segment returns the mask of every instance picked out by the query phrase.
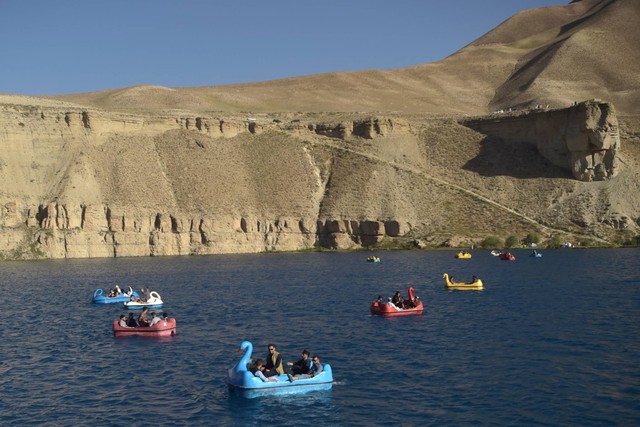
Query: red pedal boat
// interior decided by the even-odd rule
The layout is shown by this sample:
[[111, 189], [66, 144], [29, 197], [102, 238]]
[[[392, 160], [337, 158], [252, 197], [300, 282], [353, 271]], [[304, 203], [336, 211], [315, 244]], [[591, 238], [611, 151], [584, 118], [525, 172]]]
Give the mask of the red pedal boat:
[[383, 302], [380, 297], [377, 301], [372, 302], [370, 309], [371, 315], [378, 315], [387, 317], [394, 316], [401, 316], [422, 314], [423, 310], [424, 310], [422, 301], [414, 295], [414, 288], [410, 287], [408, 291], [409, 298], [404, 300], [404, 308], [400, 308], [390, 302]]
[[118, 337], [125, 336], [151, 336], [158, 337], [171, 336], [176, 334], [176, 318], [170, 318], [166, 320], [162, 320], [154, 325], [149, 327], [123, 327], [119, 325], [118, 320], [113, 321], [113, 326], [114, 336]]

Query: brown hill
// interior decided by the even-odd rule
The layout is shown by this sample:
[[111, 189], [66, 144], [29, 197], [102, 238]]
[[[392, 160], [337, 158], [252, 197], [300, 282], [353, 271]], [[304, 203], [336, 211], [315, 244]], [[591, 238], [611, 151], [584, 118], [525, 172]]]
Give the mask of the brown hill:
[[354, 112], [361, 111], [450, 114], [479, 114], [506, 107], [541, 104], [553, 107], [563, 107], [576, 100], [599, 98], [613, 103], [622, 114], [640, 113], [640, 74], [636, 71], [640, 65], [640, 54], [636, 47], [640, 42], [640, 2], [633, 0], [581, 0], [565, 6], [549, 7], [524, 11], [509, 19], [479, 39], [442, 61], [397, 70], [331, 73], [248, 84], [189, 88], [137, 87], [91, 93], [68, 95], [53, 98], [105, 109], [124, 111], [188, 110], [197, 112], [230, 111]]

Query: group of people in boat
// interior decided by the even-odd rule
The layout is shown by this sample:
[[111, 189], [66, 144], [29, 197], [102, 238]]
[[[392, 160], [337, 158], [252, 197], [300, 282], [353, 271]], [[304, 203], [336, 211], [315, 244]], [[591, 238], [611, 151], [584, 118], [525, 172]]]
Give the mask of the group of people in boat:
[[126, 292], [121, 289], [117, 283], [114, 287], [109, 289], [108, 298], [119, 297], [117, 296], [124, 295], [130, 297], [130, 301], [137, 302], [145, 302], [149, 300], [150, 296], [150, 291], [149, 287], [143, 288], [140, 289], [140, 296], [138, 297], [135, 296], [131, 287], [129, 287], [129, 291]]
[[111, 298], [116, 297], [122, 295], [130, 296], [134, 293], [133, 292], [130, 287], [130, 290], [126, 292], [121, 289], [117, 283], [114, 288], [110, 288], [109, 290], [108, 297]]
[[144, 307], [136, 320], [135, 316], [133, 312], [129, 312], [128, 318], [123, 313], [119, 319], [119, 326], [127, 328], [144, 327], [149, 327], [153, 326], [157, 323], [164, 320], [164, 321], [168, 320], [168, 315], [165, 311], [160, 317], [155, 311], [149, 314], [149, 309], [146, 307]]
[[[405, 299], [401, 294], [400, 291], [396, 291], [393, 297], [389, 297], [386, 303], [399, 310], [416, 308], [419, 304], [419, 297], [410, 295], [409, 299]], [[384, 304], [385, 302], [383, 296], [379, 295], [376, 301], [379, 304]]]
[[253, 374], [264, 382], [278, 382], [276, 376], [286, 374], [289, 382], [306, 378], [312, 378], [323, 371], [323, 366], [318, 355], [314, 355], [310, 358], [310, 352], [306, 349], [302, 351], [300, 360], [293, 362], [289, 362], [283, 363], [282, 355], [276, 350], [275, 344], [268, 344], [268, 353], [265, 359], [266, 361], [260, 358], [249, 364], [249, 369]]
[[140, 296], [137, 298], [133, 295], [130, 296], [130, 301], [133, 302], [138, 302], [143, 303], [147, 302], [151, 298], [150, 294], [150, 290], [147, 286], [147, 288], [141, 288], [140, 291]]

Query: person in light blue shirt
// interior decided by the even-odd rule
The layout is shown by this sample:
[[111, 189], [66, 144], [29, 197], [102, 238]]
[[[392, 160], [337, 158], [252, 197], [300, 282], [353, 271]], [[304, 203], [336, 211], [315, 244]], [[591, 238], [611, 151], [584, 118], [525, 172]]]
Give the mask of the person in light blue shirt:
[[259, 378], [264, 382], [278, 382], [278, 379], [274, 377], [266, 377], [263, 372], [264, 368], [262, 359], [257, 359], [253, 367], [252, 371], [254, 375], [255, 376]]

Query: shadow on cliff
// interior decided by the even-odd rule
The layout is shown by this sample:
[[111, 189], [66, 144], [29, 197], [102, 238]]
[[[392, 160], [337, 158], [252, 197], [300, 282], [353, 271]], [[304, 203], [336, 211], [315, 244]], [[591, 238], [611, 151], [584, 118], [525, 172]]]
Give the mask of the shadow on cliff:
[[573, 178], [569, 170], [553, 165], [540, 154], [535, 146], [527, 143], [517, 143], [507, 142], [499, 138], [488, 136], [480, 142], [481, 146], [479, 155], [469, 161], [463, 166], [464, 170], [472, 171], [486, 177], [507, 176], [518, 178]]

